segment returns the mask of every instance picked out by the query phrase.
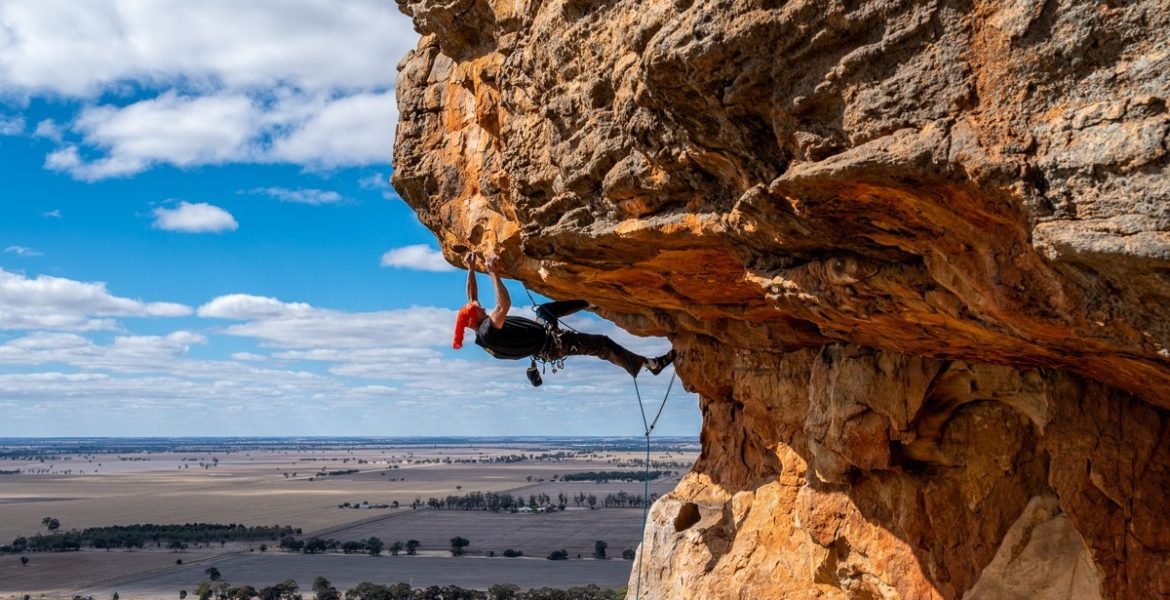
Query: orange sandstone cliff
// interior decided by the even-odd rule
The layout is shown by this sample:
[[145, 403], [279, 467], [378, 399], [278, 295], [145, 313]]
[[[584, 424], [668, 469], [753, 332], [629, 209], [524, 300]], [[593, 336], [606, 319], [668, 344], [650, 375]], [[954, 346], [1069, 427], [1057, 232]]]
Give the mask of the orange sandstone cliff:
[[553, 298], [586, 298], [607, 318], [636, 333], [670, 337], [684, 386], [701, 396], [703, 454], [678, 488], [654, 504], [642, 552], [642, 598], [902, 598], [1170, 598], [1170, 112], [1170, 2], [1163, 0], [852, 1], [678, 0], [397, 0], [423, 37], [400, 65], [394, 187], [434, 232], [452, 263], [469, 246], [499, 253], [508, 275]]

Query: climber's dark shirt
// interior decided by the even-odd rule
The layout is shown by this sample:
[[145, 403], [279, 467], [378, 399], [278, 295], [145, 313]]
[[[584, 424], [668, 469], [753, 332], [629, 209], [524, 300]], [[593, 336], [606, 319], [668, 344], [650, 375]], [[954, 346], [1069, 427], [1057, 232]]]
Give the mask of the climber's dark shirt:
[[484, 348], [490, 354], [499, 359], [519, 359], [528, 357], [541, 351], [546, 341], [546, 328], [538, 322], [523, 317], [507, 316], [503, 327], [498, 329], [493, 326], [490, 318], [484, 319], [476, 331], [476, 344]]

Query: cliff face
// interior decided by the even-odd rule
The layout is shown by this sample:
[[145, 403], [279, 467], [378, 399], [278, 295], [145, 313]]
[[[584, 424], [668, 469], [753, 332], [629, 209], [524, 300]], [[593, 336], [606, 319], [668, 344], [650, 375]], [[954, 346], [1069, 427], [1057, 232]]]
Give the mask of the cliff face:
[[1146, 598], [1170, 596], [1170, 146], [1170, 3], [1013, 0], [1008, 2], [683, 0], [397, 0], [424, 37], [400, 65], [394, 186], [436, 235], [452, 261], [469, 245], [499, 253], [507, 273], [552, 298], [586, 298], [631, 332], [670, 337], [684, 385], [701, 396], [703, 453], [690, 475], [652, 508], [640, 581], [644, 598]]

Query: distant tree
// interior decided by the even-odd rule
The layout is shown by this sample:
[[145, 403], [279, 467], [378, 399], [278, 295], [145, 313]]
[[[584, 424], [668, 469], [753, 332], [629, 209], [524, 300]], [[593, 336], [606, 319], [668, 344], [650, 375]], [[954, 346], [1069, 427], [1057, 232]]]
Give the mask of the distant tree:
[[453, 556], [461, 556], [464, 552], [464, 548], [470, 544], [470, 540], [457, 536], [450, 539], [451, 552]]
[[[404, 600], [413, 599], [422, 600], [432, 598], [423, 591], [418, 589], [418, 593], [412, 592], [410, 585], [404, 583], [400, 583], [393, 586], [386, 586], [367, 582], [363, 582], [345, 592], [345, 600]], [[451, 600], [457, 600], [455, 595], [442, 596]]]
[[175, 564], [177, 565], [181, 565], [183, 564], [182, 559], [176, 559]]
[[258, 596], [259, 594], [255, 588], [249, 585], [242, 585], [234, 587], [228, 589], [227, 594], [231, 600], [250, 600]]
[[365, 541], [366, 552], [372, 556], [377, 556], [381, 554], [384, 546], [383, 542], [378, 537], [371, 537]]
[[317, 537], [312, 537], [304, 542], [303, 552], [307, 554], [314, 554], [323, 552], [328, 548], [329, 543], [322, 539]]
[[187, 596], [188, 595], [186, 590], [180, 590], [179, 595], [180, 600], [184, 600]]
[[301, 596], [298, 592], [298, 585], [296, 581], [292, 579], [286, 579], [284, 581], [262, 589], [257, 594], [261, 600], [300, 600]]
[[180, 540], [176, 539], [172, 539], [168, 545], [168, 549], [175, 551], [183, 550], [187, 548], [187, 544]]
[[313, 580], [312, 589], [315, 592], [316, 600], [340, 600], [341, 596], [339, 591], [333, 586], [329, 580], [322, 576], [318, 576]]
[[119, 600], [120, 596], [118, 592], [114, 592], [112, 595], [112, 600]]
[[203, 571], [208, 577], [212, 581], [216, 581], [220, 580], [222, 575], [219, 570], [215, 567], [209, 567]]
[[397, 556], [404, 548], [404, 544], [400, 541], [396, 541], [388, 547], [392, 555]]
[[266, 544], [261, 544], [259, 547], [260, 551], [262, 552], [266, 552], [268, 548], [268, 545]]
[[593, 556], [598, 559], [607, 559], [606, 555], [607, 543], [601, 540], [597, 540], [595, 543], [595, 550]]
[[505, 557], [511, 558], [516, 557], [523, 556], [523, 551], [515, 550], [510, 548], [504, 550], [502, 554]]
[[51, 517], [44, 517], [42, 520], [42, 524], [51, 531], [55, 531], [59, 529], [60, 523], [58, 519]]
[[408, 540], [405, 547], [408, 555], [416, 555], [418, 547], [422, 544], [417, 540], [412, 539]]
[[549, 554], [547, 558], [549, 560], [568, 560], [568, 553], [563, 549], [560, 550], [557, 550]]
[[209, 600], [212, 596], [214, 592], [209, 582], [205, 581], [199, 583], [195, 590], [195, 594], [199, 600]]
[[30, 559], [26, 556], [20, 556], [20, 561], [22, 565], [23, 566], [27, 565]]
[[595, 509], [597, 501], [597, 497], [593, 494], [589, 494], [587, 498], [587, 502], [589, 505], [590, 509]]
[[286, 550], [294, 552], [299, 552], [304, 547], [305, 543], [300, 540], [298, 540], [291, 536], [286, 536], [280, 540], [280, 547]]
[[512, 584], [498, 584], [489, 588], [488, 592], [488, 596], [494, 600], [517, 600], [521, 591], [519, 586]]
[[635, 558], [636, 554], [635, 550], [631, 549], [625, 549], [622, 553], [622, 558], [628, 560], [632, 560]]

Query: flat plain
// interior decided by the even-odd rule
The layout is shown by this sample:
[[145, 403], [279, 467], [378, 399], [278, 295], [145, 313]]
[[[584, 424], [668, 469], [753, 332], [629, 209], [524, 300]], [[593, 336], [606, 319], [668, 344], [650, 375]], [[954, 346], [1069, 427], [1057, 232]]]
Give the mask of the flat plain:
[[[300, 539], [316, 536], [345, 542], [377, 537], [387, 545], [412, 539], [420, 541], [418, 556], [311, 555], [282, 552], [269, 540], [267, 552], [260, 552], [260, 541], [215, 543], [174, 552], [150, 543], [136, 551], [88, 549], [63, 553], [22, 553], [30, 559], [22, 566], [18, 554], [0, 554], [0, 599], [31, 597], [37, 598], [108, 597], [115, 591], [123, 598], [177, 598], [180, 590], [192, 591], [214, 565], [228, 582], [262, 587], [292, 577], [306, 590], [317, 575], [325, 576], [342, 590], [362, 581], [485, 588], [496, 583], [513, 583], [525, 587], [568, 587], [593, 583], [609, 588], [626, 585], [631, 562], [620, 558], [623, 550], [636, 548], [641, 534], [642, 508], [627, 502], [624, 507], [603, 507], [607, 495], [642, 496], [642, 454], [627, 444], [584, 448], [578, 441], [411, 444], [364, 444], [359, 447], [332, 447], [326, 442], [286, 447], [215, 448], [103, 453], [94, 452], [27, 455], [9, 451], [0, 464], [0, 471], [22, 471], [0, 476], [0, 545], [18, 537], [49, 533], [41, 522], [48, 516], [60, 521], [60, 531], [113, 525], [207, 523], [289, 526], [303, 530]], [[428, 498], [460, 497], [470, 492], [506, 492], [524, 501], [545, 494], [555, 506], [564, 493], [566, 509], [549, 512], [516, 512], [427, 508]], [[653, 469], [673, 472], [650, 483], [652, 498], [673, 488], [698, 455], [693, 444], [673, 442], [651, 456]], [[625, 470], [636, 481], [572, 482], [559, 480], [568, 473]], [[449, 540], [457, 536], [469, 539], [468, 556], [450, 557]], [[606, 541], [610, 560], [592, 560], [596, 540]], [[563, 549], [571, 557], [563, 562], [544, 559], [551, 551]], [[501, 558], [505, 549], [522, 551], [525, 558]], [[346, 505], [384, 505], [388, 508], [342, 508]], [[591, 495], [596, 498], [596, 510], [580, 499]]]

